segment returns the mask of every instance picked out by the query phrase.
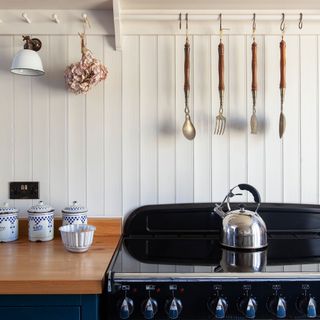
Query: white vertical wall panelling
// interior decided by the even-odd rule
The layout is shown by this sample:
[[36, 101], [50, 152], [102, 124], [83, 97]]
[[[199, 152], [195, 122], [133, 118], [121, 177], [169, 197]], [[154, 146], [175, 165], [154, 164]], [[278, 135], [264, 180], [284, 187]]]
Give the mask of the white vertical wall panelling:
[[256, 105], [258, 125], [258, 130], [257, 134], [251, 134], [250, 120], [252, 113], [252, 94], [251, 90], [252, 80], [251, 63], [252, 55], [251, 53], [252, 37], [247, 35], [247, 115], [248, 153], [247, 157], [248, 175], [248, 182], [257, 188], [263, 200], [265, 199], [265, 134], [264, 136], [265, 128], [265, 109], [264, 100], [265, 102], [264, 87], [265, 63], [264, 58], [265, 54], [264, 41], [264, 36], [256, 36], [257, 50], [257, 94]]
[[317, 82], [318, 78], [317, 70], [318, 58], [317, 36], [305, 36], [301, 38], [300, 48], [301, 50], [301, 191], [302, 189], [301, 200], [303, 202], [317, 203], [319, 190], [318, 189], [318, 183], [317, 179], [319, 170], [319, 164], [317, 163], [318, 151], [318, 139], [317, 108], [319, 108], [317, 99], [318, 93], [318, 86]]
[[[68, 98], [68, 165], [69, 177], [68, 181], [69, 191], [69, 202], [76, 200], [85, 205], [87, 204], [86, 185], [86, 161], [86, 110], [86, 99], [85, 95], [76, 95], [69, 91]], [[79, 36], [68, 36], [68, 64], [77, 62], [81, 59], [80, 40]]]
[[279, 137], [279, 126], [280, 104], [280, 92], [279, 88], [280, 78], [280, 51], [279, 44], [281, 40], [281, 36], [265, 36], [265, 105], [266, 125], [265, 130], [266, 156], [266, 196], [265, 200], [269, 202], [283, 202], [283, 168], [282, 145], [282, 141]]
[[140, 40], [139, 36], [123, 37], [123, 72], [122, 81], [123, 107], [122, 111], [123, 121], [123, 197], [123, 207], [124, 213], [129, 213], [131, 210], [136, 208], [140, 203], [140, 125], [140, 76], [139, 71]]
[[[247, 90], [246, 86], [247, 84], [246, 77], [247, 73], [246, 59], [247, 53], [246, 46], [247, 48], [246, 37], [242, 36], [229, 36], [229, 60], [229, 81], [225, 83], [229, 85], [227, 93], [228, 92], [233, 94], [230, 94], [229, 107], [228, 127], [230, 131], [230, 153], [229, 157], [230, 175], [230, 188], [242, 182], [247, 182], [247, 115], [247, 98], [246, 94]], [[243, 201], [249, 198], [246, 191], [244, 191], [242, 196], [237, 197], [235, 200]]]
[[[192, 141], [188, 140], [183, 136], [182, 129], [185, 119], [185, 115], [184, 110], [185, 106], [184, 85], [184, 46], [186, 41], [185, 36], [176, 36], [175, 39], [175, 109], [176, 141], [175, 150], [176, 160], [175, 158], [176, 166], [176, 202], [192, 202], [194, 195], [194, 140]], [[192, 36], [189, 36], [190, 52], [190, 84], [189, 105], [191, 117], [197, 131], [197, 124], [195, 124], [194, 101], [194, 83], [193, 79], [194, 61], [194, 51], [195, 49]]]
[[289, 36], [285, 38], [287, 49], [287, 66], [286, 70], [287, 78], [287, 84], [284, 111], [286, 117], [287, 125], [284, 137], [283, 138], [283, 157], [284, 164], [283, 168], [284, 182], [284, 202], [300, 202], [300, 123], [300, 118], [299, 114], [300, 108], [300, 65], [299, 61], [300, 57], [299, 48], [299, 36]]
[[[140, 200], [140, 116], [140, 68], [139, 64], [140, 60], [140, 36], [123, 37], [123, 52], [122, 61], [123, 65], [122, 72], [122, 112], [123, 134], [122, 140], [123, 150], [122, 166], [123, 170], [123, 208], [124, 214], [127, 214], [140, 205]], [[140, 270], [140, 263], [128, 255], [124, 255], [122, 260], [123, 270]]]
[[229, 85], [229, 67], [228, 63], [229, 59], [229, 39], [227, 36], [223, 37], [224, 48], [225, 70], [224, 74], [225, 76], [224, 111], [224, 115], [226, 118], [226, 129], [223, 135], [215, 135], [213, 134], [215, 127], [216, 117], [218, 113], [220, 104], [218, 86], [218, 45], [220, 40], [218, 36], [211, 36], [211, 58], [212, 96], [212, 112], [213, 114], [212, 119], [213, 123], [212, 142], [212, 200], [217, 201], [222, 200], [230, 188], [230, 178], [229, 155], [230, 148], [229, 129], [230, 125], [229, 108], [229, 96], [230, 92]]
[[175, 202], [176, 193], [175, 162], [175, 107], [175, 65], [174, 36], [159, 36], [158, 39], [158, 131], [158, 199], [160, 203]]
[[50, 177], [49, 172], [50, 158], [49, 160], [50, 141], [49, 136], [50, 132], [49, 117], [49, 76], [47, 68], [49, 61], [49, 36], [41, 36], [42, 48], [39, 53], [41, 56], [42, 61], [46, 74], [41, 77], [35, 77], [31, 78], [32, 111], [32, 150], [33, 156], [32, 167], [32, 181], [41, 181], [40, 188], [40, 199], [48, 203], [50, 199], [49, 180]]
[[[14, 121], [15, 135], [14, 148], [15, 160], [14, 158], [15, 174], [14, 179], [17, 181], [30, 181], [32, 178], [32, 168], [33, 170], [32, 161], [33, 161], [32, 154], [32, 132], [33, 128], [32, 109], [31, 78], [18, 75], [14, 75], [14, 89], [15, 117]], [[15, 202], [15, 206], [23, 212], [33, 203], [29, 200], [19, 200]], [[23, 48], [22, 36], [14, 36], [14, 54]]]
[[207, 202], [211, 201], [211, 151], [212, 123], [211, 100], [211, 53], [210, 36], [194, 36], [193, 40], [194, 50], [194, 79], [193, 83], [194, 91], [194, 120], [197, 132], [196, 138], [194, 142], [194, 202]]
[[[49, 168], [50, 172], [49, 183], [50, 197], [49, 201], [55, 208], [57, 212], [61, 212], [61, 209], [67, 205], [69, 200], [68, 197], [68, 117], [67, 119], [68, 111], [67, 98], [68, 94], [65, 87], [63, 75], [64, 70], [67, 64], [67, 54], [68, 38], [65, 36], [50, 36], [49, 41], [49, 61], [47, 66], [49, 79], [49, 114], [50, 121], [49, 125], [50, 131]], [[40, 193], [41, 191], [41, 180], [40, 182]]]
[[0, 128], [0, 144], [1, 160], [0, 181], [0, 194], [1, 201], [7, 201], [8, 195], [9, 181], [12, 181], [14, 176], [14, 107], [13, 76], [8, 69], [11, 65], [13, 53], [13, 37], [9, 36], [2, 36], [0, 44], [1, 57], [0, 62], [0, 96], [5, 98], [0, 105], [0, 118], [2, 121]]
[[140, 165], [141, 185], [141, 204], [157, 203], [158, 192], [157, 149], [157, 133], [158, 129], [157, 116], [157, 102], [158, 104], [157, 94], [158, 54], [157, 52], [158, 48], [156, 36], [141, 36], [140, 41], [140, 125], [141, 129], [140, 133], [141, 149]]
[[105, 215], [110, 216], [122, 216], [122, 130], [122, 53], [114, 50], [114, 37], [104, 37], [104, 59], [109, 71], [107, 78], [103, 85], [105, 91], [104, 120], [105, 150], [104, 160], [105, 162]]
[[[91, 214], [97, 216], [104, 215], [104, 197], [105, 193], [104, 188], [105, 185], [104, 180], [104, 88], [102, 84], [99, 84], [90, 91], [86, 96], [86, 151], [87, 163], [86, 172], [87, 176], [86, 180], [87, 205], [90, 210]], [[102, 62], [104, 58], [104, 54], [103, 37], [99, 36], [88, 36], [87, 43], [88, 46], [95, 56], [97, 58]]]

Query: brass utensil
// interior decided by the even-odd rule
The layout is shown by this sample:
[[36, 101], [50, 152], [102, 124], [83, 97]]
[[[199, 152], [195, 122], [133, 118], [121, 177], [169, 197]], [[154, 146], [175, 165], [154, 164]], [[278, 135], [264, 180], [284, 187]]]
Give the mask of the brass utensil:
[[226, 124], [226, 119], [223, 115], [224, 92], [225, 88], [224, 81], [224, 45], [222, 42], [222, 30], [223, 30], [221, 26], [221, 13], [220, 15], [220, 42], [218, 46], [219, 62], [218, 61], [219, 82], [219, 87], [218, 85], [220, 103], [218, 115], [216, 117], [215, 127], [214, 134], [221, 135], [223, 135], [225, 130]]
[[185, 138], [189, 140], [193, 140], [194, 139], [196, 135], [196, 131], [191, 119], [189, 105], [190, 83], [190, 45], [188, 37], [188, 14], [186, 14], [186, 40], [184, 48], [185, 57], [184, 66], [184, 84], [185, 106], [185, 110], [184, 108], [185, 116], [185, 120], [182, 129], [183, 134]]
[[279, 121], [279, 135], [280, 139], [282, 138], [286, 127], [286, 119], [283, 110], [284, 101], [286, 86], [286, 43], [284, 40], [284, 33], [285, 29], [284, 14], [282, 14], [282, 20], [280, 28], [282, 32], [282, 39], [280, 43], [280, 89], [281, 105], [281, 109]]
[[255, 32], [256, 28], [255, 17], [255, 13], [253, 16], [253, 42], [251, 47], [252, 55], [252, 60], [251, 64], [252, 70], [252, 83], [251, 87], [252, 95], [252, 101], [253, 105], [252, 109], [252, 113], [250, 121], [251, 130], [251, 134], [257, 134], [257, 126], [258, 128], [256, 113], [256, 106], [257, 86], [257, 44], [255, 41]]

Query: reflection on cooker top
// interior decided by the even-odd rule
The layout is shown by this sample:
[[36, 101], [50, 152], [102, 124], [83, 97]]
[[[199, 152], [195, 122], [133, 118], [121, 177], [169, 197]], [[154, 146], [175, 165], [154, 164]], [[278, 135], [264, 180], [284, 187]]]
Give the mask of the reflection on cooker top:
[[319, 272], [320, 256], [320, 238], [318, 234], [312, 234], [275, 234], [269, 235], [268, 241], [269, 245], [265, 250], [254, 251], [244, 250], [235, 250], [223, 248], [220, 244], [217, 236], [207, 237], [201, 237], [191, 236], [187, 237], [157, 238], [124, 238], [120, 246], [112, 271], [117, 273], [126, 272], [134, 273], [157, 272], [263, 272], [302, 272], [306, 271], [313, 272]]

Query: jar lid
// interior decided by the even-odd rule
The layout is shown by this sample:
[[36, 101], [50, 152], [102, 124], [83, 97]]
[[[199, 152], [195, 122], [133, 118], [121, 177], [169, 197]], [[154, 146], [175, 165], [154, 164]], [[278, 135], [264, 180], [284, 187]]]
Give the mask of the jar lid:
[[35, 205], [28, 209], [28, 212], [31, 213], [43, 213], [50, 212], [54, 211], [54, 207], [53, 209], [50, 205], [44, 203], [43, 201], [39, 201], [37, 205]]
[[19, 211], [16, 208], [12, 207], [9, 206], [9, 203], [5, 202], [4, 202], [2, 206], [0, 206], [0, 214], [4, 214], [5, 213], [9, 214], [13, 213], [17, 213]]
[[80, 205], [79, 204], [77, 201], [73, 201], [73, 204], [69, 206], [64, 208], [62, 211], [64, 213], [84, 213], [88, 211], [89, 210], [85, 207]]

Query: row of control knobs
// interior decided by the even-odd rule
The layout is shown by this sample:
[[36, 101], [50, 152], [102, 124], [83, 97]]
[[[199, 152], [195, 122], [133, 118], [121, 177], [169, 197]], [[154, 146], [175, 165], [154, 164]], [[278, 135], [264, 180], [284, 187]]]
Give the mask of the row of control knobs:
[[[168, 299], [165, 304], [165, 311], [169, 319], [173, 319], [173, 320], [178, 318], [182, 310], [182, 304], [180, 300], [174, 297], [172, 299]], [[158, 310], [158, 305], [156, 300], [150, 297], [144, 301], [141, 306], [141, 311], [145, 319], [153, 319], [156, 314]], [[119, 313], [120, 319], [129, 319], [134, 309], [134, 304], [132, 299], [125, 297], [120, 304], [120, 308]]]
[[[273, 295], [268, 299], [267, 304], [267, 308], [270, 313], [274, 316], [279, 319], [283, 319], [287, 317], [287, 304], [285, 298], [280, 295]], [[298, 298], [297, 303], [297, 308], [300, 313], [304, 315], [308, 318], [316, 318], [317, 314], [317, 308], [315, 299], [312, 296], [303, 294]], [[239, 299], [238, 306], [237, 306], [240, 313], [249, 319], [255, 319], [258, 306], [257, 302], [253, 296], [246, 295]], [[225, 318], [228, 307], [227, 300], [222, 296], [215, 296], [208, 304], [208, 308], [211, 313], [215, 318], [220, 319]]]
[[[287, 304], [285, 298], [280, 295], [273, 295], [268, 299], [267, 308], [270, 313], [277, 318], [282, 319], [287, 318]], [[317, 315], [317, 308], [315, 299], [311, 295], [302, 294], [297, 301], [297, 308], [300, 313], [305, 315], [308, 318], [315, 318]], [[227, 300], [223, 296], [215, 295], [208, 303], [208, 309], [213, 316], [217, 319], [222, 319], [226, 317], [228, 306]], [[258, 306], [258, 304], [253, 296], [246, 295], [239, 299], [238, 306], [237, 306], [240, 313], [249, 319], [255, 319]], [[182, 310], [182, 301], [174, 297], [172, 299], [168, 299], [165, 304], [165, 311], [169, 319], [173, 320], [178, 318]], [[141, 312], [146, 320], [153, 319], [158, 310], [158, 305], [156, 300], [150, 297], [141, 304]], [[134, 310], [134, 305], [133, 300], [126, 296], [119, 304], [119, 315], [120, 319], [129, 319]]]

